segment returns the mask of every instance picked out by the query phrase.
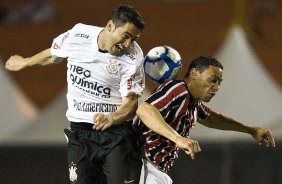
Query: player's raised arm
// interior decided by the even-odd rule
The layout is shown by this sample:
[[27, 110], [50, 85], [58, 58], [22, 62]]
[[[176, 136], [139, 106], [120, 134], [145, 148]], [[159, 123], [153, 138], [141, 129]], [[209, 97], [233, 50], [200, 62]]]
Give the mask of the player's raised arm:
[[60, 62], [62, 59], [63, 58], [58, 58], [52, 57], [50, 50], [50, 48], [47, 49], [42, 51], [34, 55], [35, 56], [27, 57], [25, 58], [19, 55], [14, 55], [9, 58], [6, 62], [5, 67], [7, 70], [14, 71], [18, 71], [28, 67], [39, 65], [39, 66], [43, 66]]
[[227, 130], [241, 132], [249, 134], [261, 144], [266, 146], [268, 147], [270, 146], [275, 147], [275, 142], [273, 137], [269, 129], [268, 128], [248, 126], [222, 114], [212, 111], [209, 117], [203, 120], [198, 121], [205, 126], [221, 130]]

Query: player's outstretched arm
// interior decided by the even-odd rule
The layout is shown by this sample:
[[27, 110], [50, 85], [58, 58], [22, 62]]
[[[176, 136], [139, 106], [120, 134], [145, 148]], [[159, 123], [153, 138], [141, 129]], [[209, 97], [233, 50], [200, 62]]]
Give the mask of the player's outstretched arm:
[[170, 125], [166, 123], [159, 111], [153, 106], [148, 103], [144, 102], [138, 107], [138, 108], [136, 112], [137, 115], [141, 120], [148, 128], [161, 135], [176, 143], [176, 144], [179, 148], [184, 150], [186, 153], [190, 155], [192, 159], [195, 159], [195, 154], [201, 151], [201, 149], [197, 141], [183, 137], [176, 132]]
[[11, 56], [6, 62], [5, 67], [7, 70], [14, 71], [18, 71], [31, 66], [37, 66], [35, 65], [43, 66], [51, 64], [60, 62], [62, 59], [63, 58], [58, 58], [52, 57], [50, 50], [51, 49], [46, 49], [35, 55], [34, 56], [25, 58], [21, 56], [17, 55]]
[[268, 128], [260, 127], [256, 127], [248, 126], [222, 114], [218, 113], [214, 111], [211, 111], [211, 113], [209, 117], [198, 122], [210, 128], [213, 128], [221, 130], [225, 130], [236, 131], [245, 133], [249, 134], [261, 144], [266, 146], [268, 147], [270, 146], [275, 147], [275, 142], [270, 130]]
[[259, 143], [261, 145], [263, 145], [267, 147], [272, 146], [272, 147], [276, 147], [275, 141], [270, 130], [268, 128], [260, 127], [253, 127], [253, 132], [251, 134], [255, 140], [256, 139]]

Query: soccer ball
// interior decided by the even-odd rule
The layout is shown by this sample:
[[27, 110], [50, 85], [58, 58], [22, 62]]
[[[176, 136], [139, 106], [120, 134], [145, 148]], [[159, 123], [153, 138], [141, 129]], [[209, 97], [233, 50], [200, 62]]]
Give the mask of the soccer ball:
[[159, 46], [152, 48], [145, 57], [144, 62], [144, 71], [148, 78], [158, 83], [162, 83], [166, 80], [176, 79], [180, 72], [182, 67], [182, 63], [180, 54], [173, 48], [168, 46]]

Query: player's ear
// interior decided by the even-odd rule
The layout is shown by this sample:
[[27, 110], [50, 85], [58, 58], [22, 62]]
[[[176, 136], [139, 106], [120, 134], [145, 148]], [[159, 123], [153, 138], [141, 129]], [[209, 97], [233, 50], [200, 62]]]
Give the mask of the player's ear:
[[113, 21], [111, 20], [110, 19], [107, 23], [106, 28], [109, 32], [113, 32], [115, 28], [115, 25]]
[[197, 77], [198, 73], [199, 72], [195, 69], [197, 68], [192, 68], [190, 72], [190, 78], [193, 80]]

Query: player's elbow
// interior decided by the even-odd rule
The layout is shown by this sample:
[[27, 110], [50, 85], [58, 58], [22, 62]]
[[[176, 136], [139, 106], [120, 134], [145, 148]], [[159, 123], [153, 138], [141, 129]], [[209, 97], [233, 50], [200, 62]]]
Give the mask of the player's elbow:
[[143, 104], [140, 104], [138, 108], [137, 107], [136, 115], [141, 118], [142, 118], [143, 114], [149, 109], [149, 104], [145, 102], [141, 103]]

